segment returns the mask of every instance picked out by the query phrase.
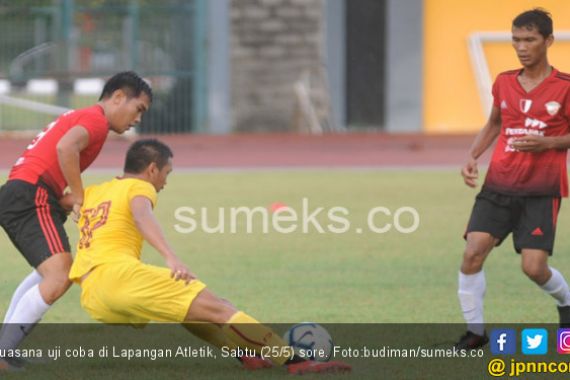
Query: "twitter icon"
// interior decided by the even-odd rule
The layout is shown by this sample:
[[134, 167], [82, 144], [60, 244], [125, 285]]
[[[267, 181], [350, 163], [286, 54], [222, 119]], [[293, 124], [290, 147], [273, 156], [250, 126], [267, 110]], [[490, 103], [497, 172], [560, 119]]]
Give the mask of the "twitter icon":
[[522, 353], [528, 355], [543, 355], [547, 353], [548, 349], [548, 334], [547, 330], [543, 329], [523, 329], [521, 335]]

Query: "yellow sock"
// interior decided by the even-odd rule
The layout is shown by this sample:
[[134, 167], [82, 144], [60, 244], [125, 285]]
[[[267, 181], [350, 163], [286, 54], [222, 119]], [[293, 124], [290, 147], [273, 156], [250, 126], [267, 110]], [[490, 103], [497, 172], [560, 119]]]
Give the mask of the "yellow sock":
[[[281, 349], [288, 347], [285, 341], [279, 335], [263, 324], [243, 312], [239, 311], [233, 315], [227, 323], [223, 325], [222, 330], [227, 337], [241, 348], [247, 348], [254, 351], [270, 360], [277, 365], [283, 365], [291, 357], [289, 349]], [[272, 350], [268, 349], [262, 350], [263, 347], [277, 348]]]
[[237, 345], [226, 336], [223, 331], [221, 327], [215, 324], [202, 322], [193, 322], [191, 323], [184, 323], [183, 326], [187, 330], [194, 335], [218, 348], [227, 347], [231, 349], [237, 348]]

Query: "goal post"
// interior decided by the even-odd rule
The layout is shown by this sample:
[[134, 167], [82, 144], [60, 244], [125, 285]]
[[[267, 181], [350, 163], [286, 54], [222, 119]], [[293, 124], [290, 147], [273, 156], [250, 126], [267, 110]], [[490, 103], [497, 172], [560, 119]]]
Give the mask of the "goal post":
[[[512, 32], [500, 31], [488, 31], [486, 32], [478, 31], [469, 35], [468, 40], [468, 49], [473, 71], [475, 76], [478, 91], [481, 104], [486, 116], [489, 115], [492, 107], [492, 87], [493, 79], [489, 67], [489, 63], [484, 51], [484, 43], [510, 43], [512, 39]], [[570, 42], [570, 31], [559, 31], [554, 33], [555, 40]]]

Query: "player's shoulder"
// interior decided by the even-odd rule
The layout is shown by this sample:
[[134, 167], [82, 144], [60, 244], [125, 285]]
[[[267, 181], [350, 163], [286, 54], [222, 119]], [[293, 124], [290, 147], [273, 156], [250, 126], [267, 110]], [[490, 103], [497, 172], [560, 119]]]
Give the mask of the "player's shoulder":
[[512, 87], [513, 83], [516, 79], [516, 78], [520, 73], [520, 69], [516, 69], [512, 70], [504, 71], [498, 74], [496, 78], [494, 83], [494, 87], [501, 88], [507, 88]]
[[83, 126], [87, 127], [103, 125], [107, 126], [107, 121], [102, 108], [98, 105], [88, 107], [69, 111], [61, 116], [61, 119], [73, 124], [86, 124]]
[[85, 197], [86, 197], [90, 194], [106, 193], [113, 194], [109, 190], [110, 187], [113, 187], [113, 183], [112, 185], [113, 180], [109, 180], [109, 181], [102, 182], [94, 184], [87, 186], [84, 190]]
[[129, 195], [131, 197], [138, 195], [155, 195], [156, 191], [154, 187], [150, 182], [137, 178], [130, 177], [128, 178], [121, 177], [117, 177], [110, 182], [110, 186], [118, 190], [120, 188], [126, 191]]
[[149, 197], [154, 196], [156, 192], [153, 186], [147, 182], [139, 179], [133, 178], [116, 177], [107, 181], [88, 186], [85, 190], [85, 200], [91, 203], [95, 202], [96, 203], [103, 199], [110, 200], [114, 203], [117, 202], [121, 203], [138, 195], [148, 196]]
[[97, 104], [93, 104], [93, 105], [82, 108], [75, 109], [74, 111], [78, 114], [99, 114], [103, 115], [103, 110], [101, 106]]
[[570, 74], [565, 72], [557, 71], [554, 76], [558, 79], [561, 80], [568, 82], [570, 82]]

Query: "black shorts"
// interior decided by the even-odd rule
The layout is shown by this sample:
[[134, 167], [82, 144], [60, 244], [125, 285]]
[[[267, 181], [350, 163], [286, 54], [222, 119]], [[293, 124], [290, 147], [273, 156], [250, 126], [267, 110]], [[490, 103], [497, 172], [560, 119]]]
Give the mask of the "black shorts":
[[22, 254], [31, 266], [36, 268], [44, 261], [53, 255], [64, 252], [70, 252], [70, 246], [68, 237], [64, 229], [64, 224], [67, 218], [66, 212], [59, 204], [58, 200], [52, 190], [41, 183], [36, 185], [20, 180], [10, 180], [0, 188], [0, 224], [6, 232], [14, 245]]
[[556, 223], [560, 206], [560, 197], [544, 196], [510, 196], [483, 189], [477, 196], [465, 235], [470, 232], [486, 232], [499, 240], [497, 247], [512, 231], [514, 247], [518, 254], [523, 249], [537, 249], [545, 251], [552, 255], [555, 237]]

